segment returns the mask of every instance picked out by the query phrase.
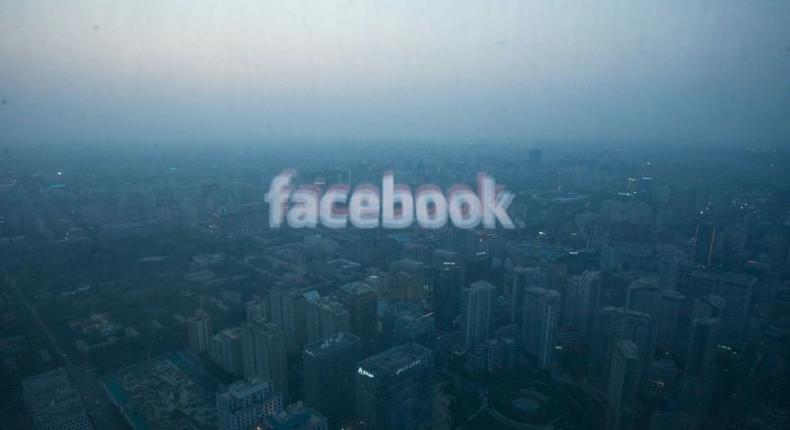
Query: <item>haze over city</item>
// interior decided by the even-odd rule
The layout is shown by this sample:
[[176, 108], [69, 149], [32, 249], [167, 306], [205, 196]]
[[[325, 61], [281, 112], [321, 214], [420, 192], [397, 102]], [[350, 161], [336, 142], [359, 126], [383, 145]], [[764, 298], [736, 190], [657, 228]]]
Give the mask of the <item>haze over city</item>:
[[16, 145], [35, 142], [146, 143], [187, 142], [370, 141], [434, 140], [447, 143], [462, 140], [659, 143], [674, 142], [693, 143], [785, 145], [790, 135], [787, 107], [790, 103], [790, 5], [785, 2], [695, 1], [638, 2], [407, 1], [379, 3], [352, 1], [240, 1], [229, 4], [210, 1], [58, 2], [36, 1], [0, 1], [0, 99], [0, 142]]
[[0, 430], [787, 430], [790, 426], [790, 1], [668, 0], [379, 1], [0, 0]]

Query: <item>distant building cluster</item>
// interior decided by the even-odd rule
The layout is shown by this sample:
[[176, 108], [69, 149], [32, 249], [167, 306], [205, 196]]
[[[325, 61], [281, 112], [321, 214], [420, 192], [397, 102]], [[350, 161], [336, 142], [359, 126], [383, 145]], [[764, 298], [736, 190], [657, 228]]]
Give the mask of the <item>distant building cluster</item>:
[[[390, 229], [268, 228], [264, 188], [280, 168], [277, 159], [246, 157], [163, 164], [153, 162], [92, 173], [104, 181], [66, 170], [59, 176], [16, 174], [0, 194], [4, 202], [0, 232], [0, 249], [9, 281], [0, 284], [0, 360], [4, 385], [71, 361], [91, 370], [90, 378], [101, 381], [125, 420], [134, 428], [249, 430], [524, 428], [635, 430], [785, 429], [790, 419], [786, 406], [790, 340], [790, 171], [767, 167], [785, 155], [742, 151], [728, 159], [726, 154], [572, 153], [474, 145], [459, 153], [427, 152], [416, 158], [388, 156], [361, 161], [318, 158], [300, 167], [298, 184], [367, 183], [393, 167], [402, 185], [474, 183], [476, 171], [490, 171], [516, 195], [508, 210], [516, 229], [418, 228]], [[94, 403], [83, 404], [62, 370], [24, 381], [24, 402], [40, 428], [59, 419], [89, 426]], [[40, 327], [47, 327], [61, 348], [53, 348]]]

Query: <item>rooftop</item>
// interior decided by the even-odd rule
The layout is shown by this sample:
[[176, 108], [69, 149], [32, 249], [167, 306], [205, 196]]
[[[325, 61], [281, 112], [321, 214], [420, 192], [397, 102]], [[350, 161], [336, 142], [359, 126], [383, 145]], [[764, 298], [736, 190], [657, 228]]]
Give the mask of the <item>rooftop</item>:
[[622, 353], [625, 358], [634, 359], [638, 359], [638, 347], [633, 341], [629, 340], [621, 340], [616, 342], [616, 346]]
[[363, 295], [373, 293], [376, 291], [368, 284], [356, 281], [356, 282], [346, 283], [339, 288], [339, 291], [345, 294], [350, 295]]
[[253, 394], [263, 391], [268, 393], [271, 389], [268, 383], [263, 381], [252, 381], [242, 380], [229, 385], [227, 394], [228, 394], [238, 399], [243, 399]]
[[305, 352], [311, 355], [317, 355], [320, 353], [324, 353], [337, 350], [341, 350], [348, 346], [360, 343], [360, 339], [356, 336], [347, 332], [341, 332], [337, 334], [311, 343], [305, 346]]
[[400, 345], [373, 356], [360, 363], [360, 368], [359, 373], [366, 372], [365, 375], [390, 374], [399, 375], [407, 370], [424, 363], [428, 362], [432, 356], [431, 350], [415, 343], [407, 343], [409, 344]]
[[757, 282], [757, 278], [749, 275], [735, 273], [727, 272], [722, 274], [720, 278], [721, 283], [735, 284], [744, 285], [752, 285]]

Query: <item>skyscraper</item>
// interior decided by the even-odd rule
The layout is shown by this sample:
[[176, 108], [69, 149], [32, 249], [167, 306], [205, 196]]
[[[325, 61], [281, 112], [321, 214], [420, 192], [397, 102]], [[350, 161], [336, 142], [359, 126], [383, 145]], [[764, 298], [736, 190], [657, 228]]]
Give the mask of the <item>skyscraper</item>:
[[416, 301], [420, 301], [430, 280], [430, 268], [421, 262], [409, 259], [401, 259], [390, 264], [390, 272], [393, 276], [392, 281], [387, 292], [388, 298]]
[[652, 278], [641, 278], [632, 282], [629, 286], [627, 292], [626, 305], [626, 309], [646, 313], [654, 318], [658, 318], [659, 313], [659, 309], [661, 305], [661, 291], [658, 286], [657, 280]]
[[720, 275], [702, 270], [692, 270], [687, 276], [683, 276], [682, 280], [679, 284], [678, 291], [690, 297], [699, 297], [708, 294], [713, 293], [719, 281]]
[[680, 270], [680, 260], [678, 256], [674, 255], [668, 255], [660, 259], [659, 264], [659, 274], [658, 281], [659, 287], [663, 290], [675, 290], [677, 287]]
[[270, 382], [274, 390], [287, 397], [288, 393], [287, 376], [287, 362], [285, 341], [283, 332], [276, 324], [259, 321], [253, 321], [242, 326], [244, 374], [247, 380], [260, 380]]
[[372, 352], [377, 332], [377, 294], [375, 290], [367, 284], [360, 282], [353, 282], [342, 285], [337, 292], [337, 299], [344, 305], [350, 316], [350, 322], [349, 331], [361, 339], [365, 352]]
[[304, 396], [306, 405], [316, 409], [327, 417], [330, 428], [339, 428], [354, 417], [354, 376], [357, 369], [356, 365], [362, 358], [361, 350], [362, 346], [361, 340], [356, 336], [347, 332], [342, 332], [335, 335], [309, 344], [304, 348], [303, 356]]
[[191, 350], [196, 353], [208, 351], [212, 333], [212, 327], [211, 320], [208, 314], [202, 310], [197, 310], [194, 316], [188, 319], [186, 323], [187, 325], [188, 343]]
[[726, 301], [720, 296], [716, 294], [708, 294], [695, 299], [693, 303], [692, 314], [692, 319], [713, 318], [722, 318], [726, 307]]
[[639, 387], [641, 376], [641, 366], [638, 347], [633, 341], [627, 340], [615, 341], [609, 371], [607, 390], [607, 396], [612, 418], [612, 428], [616, 430], [626, 430], [632, 428], [632, 421], [636, 413], [634, 409], [636, 395]]
[[679, 397], [684, 410], [688, 412], [698, 420], [704, 420], [711, 407], [715, 382], [715, 352], [720, 339], [721, 320], [714, 318], [693, 320], [686, 361], [686, 366], [682, 376]]
[[255, 380], [242, 381], [231, 384], [226, 391], [217, 394], [216, 399], [218, 424], [220, 430], [248, 430], [261, 423], [264, 418], [282, 410], [282, 396], [278, 393], [273, 391], [268, 383]]
[[270, 296], [271, 316], [271, 321], [277, 324], [283, 331], [285, 335], [287, 350], [289, 355], [297, 356], [301, 351], [307, 340], [306, 329], [306, 308], [308, 301], [312, 300], [318, 297], [317, 292], [310, 290], [289, 288], [281, 284], [273, 286]]
[[710, 267], [714, 257], [717, 246], [721, 240], [717, 238], [717, 228], [715, 225], [707, 224], [697, 224], [695, 232], [694, 250], [693, 257], [694, 261], [707, 267]]
[[678, 379], [680, 372], [673, 359], [667, 356], [664, 356], [657, 361], [653, 361], [649, 375], [647, 375], [647, 384], [644, 394], [652, 401], [663, 403], [667, 403], [674, 399], [677, 393], [678, 387]]
[[710, 377], [714, 369], [716, 348], [718, 344], [721, 325], [721, 320], [716, 318], [693, 319], [687, 354], [686, 356], [685, 375], [690, 376], [703, 378]]
[[425, 429], [430, 427], [432, 419], [433, 391], [432, 379], [433, 367], [433, 355], [430, 349], [413, 343], [397, 346], [360, 362], [356, 374], [356, 403], [357, 416], [368, 428], [380, 430], [390, 430]]
[[649, 374], [649, 367], [652, 362], [654, 352], [656, 335], [656, 325], [653, 318], [645, 313], [607, 306], [599, 310], [596, 317], [591, 340], [592, 344], [590, 358], [590, 376], [593, 383], [598, 386], [604, 386], [607, 380], [615, 342], [622, 340], [631, 340], [638, 346], [642, 378]]
[[569, 252], [566, 261], [567, 263], [568, 275], [580, 275], [587, 271], [599, 272], [601, 259], [599, 250], [592, 248], [583, 248]]
[[341, 332], [350, 330], [350, 314], [342, 304], [334, 299], [329, 297], [323, 297], [314, 300], [308, 303], [306, 312], [307, 332], [307, 342], [313, 342]]
[[547, 277], [544, 270], [539, 267], [523, 267], [517, 266], [512, 269], [511, 278], [511, 282], [508, 290], [510, 319], [511, 322], [521, 325], [523, 321], [523, 315], [526, 289], [533, 287], [545, 288], [547, 285]]
[[561, 296], [559, 292], [536, 287], [525, 290], [525, 304], [523, 316], [522, 333], [521, 335], [525, 351], [537, 358], [539, 368], [548, 368], [554, 363], [554, 356], [555, 337], [561, 309]]
[[269, 315], [267, 303], [263, 298], [257, 297], [253, 299], [245, 302], [246, 317], [246, 321], [249, 322], [257, 320], [263, 320], [265, 321], [269, 319]]
[[241, 327], [242, 333], [242, 347], [244, 371], [244, 376], [248, 381], [257, 380], [269, 381], [268, 372], [268, 363], [266, 359], [265, 343], [263, 339], [264, 335], [262, 325], [265, 323], [261, 321], [244, 322]]
[[722, 341], [727, 343], [729, 346], [739, 348], [744, 336], [747, 324], [752, 301], [752, 297], [757, 280], [754, 276], [732, 273], [724, 273], [720, 278], [715, 292], [727, 302], [722, 317]]
[[381, 320], [381, 324], [382, 332], [380, 342], [386, 348], [406, 343], [414, 342], [427, 347], [432, 348], [434, 344], [433, 339], [435, 333], [434, 329], [435, 325], [433, 316], [424, 312], [420, 305], [412, 302], [404, 301], [386, 303]]
[[565, 328], [569, 330], [584, 334], [588, 333], [592, 324], [594, 313], [598, 306], [598, 302], [600, 289], [600, 272], [594, 271], [584, 271], [582, 274], [570, 276], [568, 279], [564, 296], [563, 307], [563, 320]]
[[209, 353], [214, 362], [227, 372], [236, 375], [243, 375], [244, 369], [242, 350], [241, 329], [237, 327], [236, 328], [226, 329], [212, 336]]
[[451, 328], [455, 320], [459, 313], [459, 306], [460, 294], [464, 281], [464, 275], [463, 268], [460, 256], [456, 252], [440, 249], [433, 251], [432, 264], [432, 302], [434, 314], [437, 325], [443, 329]]
[[681, 327], [685, 327], [688, 323], [689, 305], [687, 298], [683, 295], [673, 290], [663, 290], [661, 293], [661, 300], [659, 309], [659, 313], [656, 318], [658, 326], [657, 329], [657, 346], [665, 351], [676, 353], [679, 339], [681, 335]]
[[448, 229], [444, 234], [442, 240], [442, 248], [455, 252], [460, 257], [462, 265], [471, 261], [477, 249], [477, 235], [475, 231], [463, 229]]
[[491, 284], [485, 281], [472, 282], [469, 287], [463, 289], [461, 293], [461, 326], [465, 347], [469, 349], [486, 340], [490, 335], [492, 327], [492, 309], [495, 287]]

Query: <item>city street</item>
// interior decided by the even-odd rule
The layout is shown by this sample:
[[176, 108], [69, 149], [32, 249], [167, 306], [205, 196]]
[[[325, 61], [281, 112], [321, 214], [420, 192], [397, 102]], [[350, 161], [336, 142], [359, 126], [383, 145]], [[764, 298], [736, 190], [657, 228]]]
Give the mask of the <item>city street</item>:
[[63, 363], [69, 375], [72, 384], [80, 393], [90, 418], [97, 430], [107, 430], [126, 429], [130, 428], [127, 422], [116, 410], [115, 406], [104, 389], [98, 377], [86, 365], [76, 363], [61, 346], [46, 324], [33, 304], [28, 300], [15, 280], [10, 277], [5, 269], [3, 269], [4, 278], [13, 291], [19, 302], [23, 304], [38, 326], [44, 333], [48, 340], [49, 346], [56, 355], [59, 362]]

